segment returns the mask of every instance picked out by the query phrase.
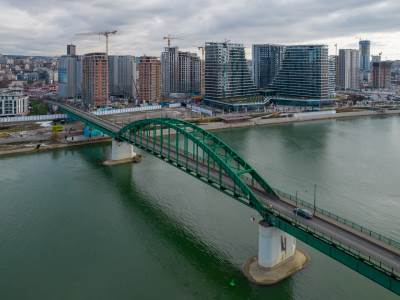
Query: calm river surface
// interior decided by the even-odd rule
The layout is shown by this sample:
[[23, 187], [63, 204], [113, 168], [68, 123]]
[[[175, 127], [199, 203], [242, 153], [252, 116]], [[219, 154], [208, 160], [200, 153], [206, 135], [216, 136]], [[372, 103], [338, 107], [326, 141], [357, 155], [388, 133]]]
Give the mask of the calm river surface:
[[[0, 158], [0, 300], [27, 299], [241, 299], [342, 299], [398, 299], [398, 297], [302, 243], [297, 244], [311, 255], [311, 264], [294, 276], [272, 287], [260, 287], [250, 284], [241, 273], [241, 266], [246, 260], [257, 253], [257, 225], [250, 221], [255, 212], [160, 160], [147, 154], [141, 164], [105, 167], [101, 163], [110, 154], [110, 145], [95, 145], [37, 154]], [[314, 184], [317, 184], [317, 205], [399, 240], [400, 232], [400, 117], [366, 118], [324, 121], [222, 131], [216, 133], [246, 158], [273, 186], [312, 201]], [[233, 278], [237, 286], [228, 285]]]

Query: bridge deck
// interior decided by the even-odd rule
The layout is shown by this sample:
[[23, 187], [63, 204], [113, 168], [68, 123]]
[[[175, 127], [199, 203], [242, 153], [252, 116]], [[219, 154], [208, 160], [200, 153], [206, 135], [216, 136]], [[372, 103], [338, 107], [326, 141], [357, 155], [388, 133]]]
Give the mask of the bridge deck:
[[[284, 219], [287, 224], [291, 224], [297, 228], [301, 228], [305, 232], [323, 238], [326, 244], [331, 244], [341, 251], [360, 258], [366, 264], [388, 274], [388, 278], [395, 279], [397, 286], [392, 288], [389, 283], [384, 283], [366, 271], [361, 271], [356, 267], [352, 268], [356, 270], [386, 287], [400, 294], [398, 283], [400, 279], [400, 250], [378, 239], [363, 232], [356, 230], [350, 226], [339, 222], [335, 219], [326, 215], [316, 213], [312, 219], [307, 219], [294, 215], [293, 210], [296, 204], [294, 201], [267, 192], [258, 184], [241, 177], [243, 181], [257, 197], [266, 210]], [[113, 137], [121, 138], [154, 154], [203, 181], [208, 183], [224, 191], [235, 191], [232, 195], [245, 204], [250, 205], [240, 193], [236, 194], [237, 188], [232, 178], [225, 173], [221, 174], [221, 170], [213, 167], [203, 161], [196, 159], [194, 153], [188, 153], [179, 148], [177, 150], [160, 143], [157, 139], [152, 140], [150, 136], [150, 147], [125, 136], [118, 136], [122, 127], [93, 115], [68, 106], [61, 105], [62, 109], [71, 113], [81, 119], [102, 128]], [[149, 136], [146, 141], [149, 142]]]
[[109, 121], [90, 113], [88, 113], [68, 105], [64, 105], [60, 103], [52, 101], [46, 100], [44, 101], [48, 103], [57, 106], [62, 110], [71, 114], [76, 118], [76, 117], [80, 119], [82, 121], [86, 121], [91, 123], [92, 124], [96, 124], [99, 129], [103, 129], [104, 132], [108, 134], [112, 134], [116, 135], [121, 128], [121, 127]]

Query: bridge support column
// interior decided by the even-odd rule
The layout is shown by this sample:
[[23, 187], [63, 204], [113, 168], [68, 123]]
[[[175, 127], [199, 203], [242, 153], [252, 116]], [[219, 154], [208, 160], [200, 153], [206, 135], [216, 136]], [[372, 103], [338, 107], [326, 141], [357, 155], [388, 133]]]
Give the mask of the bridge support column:
[[111, 160], [108, 160], [103, 163], [105, 165], [114, 165], [133, 162], [138, 162], [140, 159], [140, 155], [134, 152], [133, 147], [132, 145], [126, 142], [120, 141], [113, 139], [112, 141], [112, 145]]
[[305, 253], [296, 248], [296, 239], [292, 236], [275, 227], [271, 226], [265, 221], [260, 221], [259, 226], [258, 255], [249, 259], [244, 266], [244, 272], [251, 282], [262, 285], [270, 285], [278, 282], [290, 276], [301, 269], [306, 265], [308, 258]]

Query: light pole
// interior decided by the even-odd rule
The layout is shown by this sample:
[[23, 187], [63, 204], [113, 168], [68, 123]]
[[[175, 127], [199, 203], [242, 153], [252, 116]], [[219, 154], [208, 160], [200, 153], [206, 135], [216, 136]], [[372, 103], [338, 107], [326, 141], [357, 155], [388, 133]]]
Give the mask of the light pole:
[[314, 215], [316, 211], [316, 192], [317, 184], [314, 184]]

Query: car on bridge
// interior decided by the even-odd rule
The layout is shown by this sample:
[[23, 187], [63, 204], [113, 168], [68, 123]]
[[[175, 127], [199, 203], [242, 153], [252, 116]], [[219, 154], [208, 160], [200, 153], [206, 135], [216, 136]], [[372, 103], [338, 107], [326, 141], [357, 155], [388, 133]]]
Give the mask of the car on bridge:
[[296, 216], [298, 215], [307, 219], [312, 219], [313, 215], [314, 214], [310, 211], [306, 209], [297, 207], [293, 211]]

